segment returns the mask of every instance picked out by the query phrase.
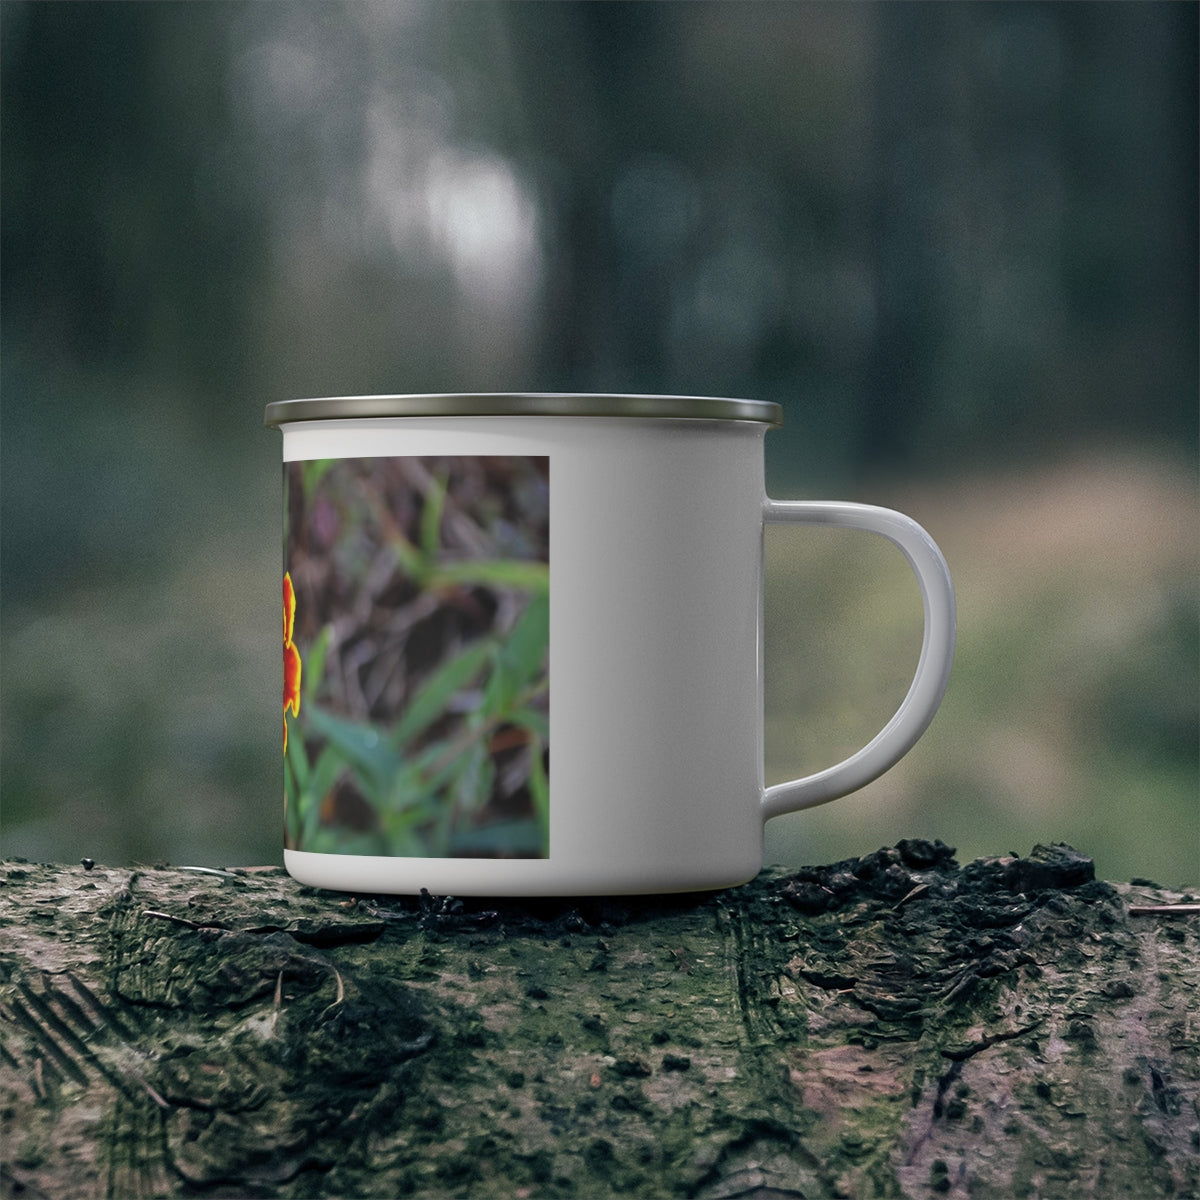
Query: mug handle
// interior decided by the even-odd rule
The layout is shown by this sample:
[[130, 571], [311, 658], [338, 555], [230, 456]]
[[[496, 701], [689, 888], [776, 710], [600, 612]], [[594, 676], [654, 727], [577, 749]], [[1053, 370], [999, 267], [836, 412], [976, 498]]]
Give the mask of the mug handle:
[[924, 616], [923, 643], [915, 674], [906, 696], [889, 722], [867, 745], [843, 761], [814, 774], [766, 788], [762, 801], [763, 819], [816, 806], [851, 793], [882, 775], [909, 751], [930, 724], [948, 685], [956, 637], [956, 612], [953, 586], [945, 558], [928, 533], [909, 517], [887, 508], [844, 502], [790, 502], [765, 499], [764, 522], [822, 525], [863, 530], [884, 536], [901, 550], [917, 577], [922, 596]]

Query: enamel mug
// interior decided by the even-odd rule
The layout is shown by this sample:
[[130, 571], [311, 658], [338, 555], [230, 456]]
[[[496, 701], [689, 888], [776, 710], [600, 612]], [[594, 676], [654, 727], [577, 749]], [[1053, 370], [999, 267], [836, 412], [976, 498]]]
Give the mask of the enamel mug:
[[[282, 430], [284, 459], [283, 700], [285, 863], [303, 884], [354, 892], [513, 896], [675, 892], [736, 886], [761, 870], [765, 819], [829, 801], [865, 786], [907, 753], [928, 726], [947, 686], [955, 639], [954, 595], [945, 559], [924, 529], [897, 511], [854, 503], [777, 501], [764, 495], [764, 436], [782, 417], [774, 404], [744, 400], [622, 395], [488, 394], [350, 397], [280, 401], [266, 407], [266, 424]], [[789, 782], [763, 787], [763, 529], [767, 522], [836, 526], [881, 534], [901, 549], [917, 577], [925, 609], [923, 646], [911, 687], [896, 714], [870, 743], [834, 766]]]

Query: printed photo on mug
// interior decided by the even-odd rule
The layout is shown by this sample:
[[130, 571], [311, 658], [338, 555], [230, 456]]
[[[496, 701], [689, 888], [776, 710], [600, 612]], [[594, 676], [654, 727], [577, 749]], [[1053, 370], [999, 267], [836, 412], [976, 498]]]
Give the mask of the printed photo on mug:
[[283, 587], [285, 846], [292, 851], [427, 858], [546, 858], [549, 844], [549, 609], [550, 599], [548, 458], [544, 456], [392, 456], [295, 461], [284, 464], [284, 573]]

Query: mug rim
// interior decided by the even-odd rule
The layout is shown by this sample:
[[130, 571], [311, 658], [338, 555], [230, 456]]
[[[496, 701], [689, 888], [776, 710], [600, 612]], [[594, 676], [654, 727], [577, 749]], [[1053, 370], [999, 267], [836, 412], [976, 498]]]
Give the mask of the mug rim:
[[335, 396], [274, 401], [265, 406], [264, 425], [275, 428], [297, 421], [444, 416], [458, 417], [501, 416], [604, 417], [663, 419], [748, 421], [776, 427], [782, 425], [782, 408], [776, 403], [743, 399], [639, 394], [562, 393], [460, 393]]

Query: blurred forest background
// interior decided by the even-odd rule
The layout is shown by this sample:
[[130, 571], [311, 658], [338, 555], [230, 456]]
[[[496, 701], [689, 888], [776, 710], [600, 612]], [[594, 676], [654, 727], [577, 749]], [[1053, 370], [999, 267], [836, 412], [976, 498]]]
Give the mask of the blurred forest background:
[[[745, 3], [156, 2], [0, 3], [2, 607], [1, 654], [3, 852], [44, 859], [231, 864], [281, 861], [279, 436], [261, 425], [266, 401], [324, 394], [457, 390], [609, 390], [734, 395], [782, 403], [786, 427], [767, 436], [768, 489], [777, 497], [877, 501], [909, 511], [943, 544], [959, 589], [961, 643], [943, 712], [904, 764], [855, 797], [767, 825], [767, 861], [824, 863], [909, 836], [942, 837], [967, 858], [1064, 838], [1094, 856], [1103, 876], [1200, 883], [1197, 412], [1197, 4]], [[821, 768], [871, 735], [900, 700], [919, 649], [919, 600], [902, 560], [869, 537], [774, 529], [767, 540], [767, 781]]]

